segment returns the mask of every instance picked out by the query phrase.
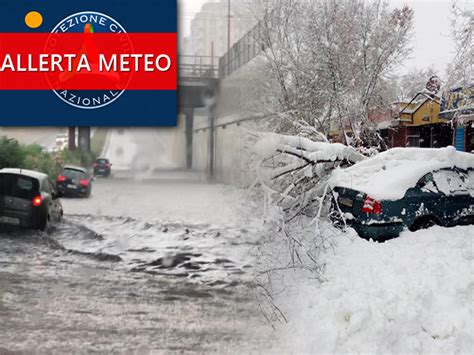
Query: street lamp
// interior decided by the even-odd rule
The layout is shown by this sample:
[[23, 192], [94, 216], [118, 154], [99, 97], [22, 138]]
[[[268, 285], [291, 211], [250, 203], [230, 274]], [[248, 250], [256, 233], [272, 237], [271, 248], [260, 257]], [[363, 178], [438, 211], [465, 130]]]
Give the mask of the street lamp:
[[230, 50], [231, 38], [231, 0], [228, 0], [228, 16], [227, 14], [228, 22], [228, 31], [227, 36], [228, 34], [227, 43], [227, 52], [231, 51]]

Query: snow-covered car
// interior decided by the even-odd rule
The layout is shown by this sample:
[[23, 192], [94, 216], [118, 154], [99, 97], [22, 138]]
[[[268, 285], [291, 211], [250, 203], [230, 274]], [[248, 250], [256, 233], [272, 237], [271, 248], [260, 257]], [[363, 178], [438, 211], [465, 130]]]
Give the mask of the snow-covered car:
[[354, 228], [361, 237], [381, 241], [396, 237], [403, 231], [408, 229], [413, 231], [436, 225], [449, 227], [453, 226], [474, 224], [474, 155], [457, 151], [452, 147], [438, 149], [408, 148], [395, 148], [358, 163], [351, 167], [334, 171], [331, 180], [334, 196], [333, 203], [334, 215], [342, 216], [348, 225]]

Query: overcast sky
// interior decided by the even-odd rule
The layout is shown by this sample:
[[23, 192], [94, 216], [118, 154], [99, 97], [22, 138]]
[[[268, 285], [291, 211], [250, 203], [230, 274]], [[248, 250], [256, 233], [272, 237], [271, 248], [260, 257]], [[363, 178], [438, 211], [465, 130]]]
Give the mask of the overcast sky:
[[[452, 0], [389, 0], [390, 6], [397, 7], [407, 4], [415, 10], [415, 20], [414, 35], [411, 42], [413, 52], [410, 59], [405, 64], [401, 71], [407, 72], [414, 68], [423, 69], [431, 66], [437, 71], [440, 76], [443, 76], [447, 65], [453, 56], [454, 47], [451, 38], [451, 32], [450, 25]], [[190, 22], [195, 14], [207, 0], [179, 0], [181, 36], [188, 35], [189, 31]], [[469, 3], [474, 4], [474, 0], [461, 0]]]

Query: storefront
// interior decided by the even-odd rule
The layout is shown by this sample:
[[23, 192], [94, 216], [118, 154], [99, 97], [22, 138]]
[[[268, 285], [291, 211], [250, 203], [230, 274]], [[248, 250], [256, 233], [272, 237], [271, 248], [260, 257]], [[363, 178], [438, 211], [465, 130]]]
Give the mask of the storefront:
[[473, 152], [474, 154], [474, 87], [472, 84], [471, 86], [454, 88], [444, 94], [441, 103], [441, 108], [440, 117], [450, 119], [454, 127], [453, 144], [458, 151]]
[[410, 147], [433, 148], [440, 148], [452, 145], [453, 130], [450, 123], [438, 123], [419, 126], [407, 126], [399, 125], [381, 130], [380, 131], [381, 136], [383, 137], [388, 147]]

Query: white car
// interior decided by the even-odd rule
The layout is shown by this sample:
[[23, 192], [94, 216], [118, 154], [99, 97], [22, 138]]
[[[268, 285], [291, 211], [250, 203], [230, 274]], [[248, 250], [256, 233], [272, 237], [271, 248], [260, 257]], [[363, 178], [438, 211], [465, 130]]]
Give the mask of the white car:
[[58, 134], [56, 137], [56, 145], [63, 145], [65, 141], [66, 143], [68, 140], [68, 135], [66, 134]]

